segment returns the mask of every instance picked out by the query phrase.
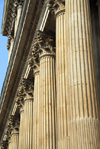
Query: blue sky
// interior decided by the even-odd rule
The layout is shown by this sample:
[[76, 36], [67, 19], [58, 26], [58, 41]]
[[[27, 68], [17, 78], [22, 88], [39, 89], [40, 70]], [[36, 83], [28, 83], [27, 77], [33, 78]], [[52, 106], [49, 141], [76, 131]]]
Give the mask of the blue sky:
[[1, 91], [4, 79], [6, 74], [8, 62], [8, 51], [6, 47], [7, 43], [7, 37], [2, 36], [1, 33], [2, 20], [3, 16], [4, 1], [5, 0], [0, 0], [0, 94], [1, 92]]

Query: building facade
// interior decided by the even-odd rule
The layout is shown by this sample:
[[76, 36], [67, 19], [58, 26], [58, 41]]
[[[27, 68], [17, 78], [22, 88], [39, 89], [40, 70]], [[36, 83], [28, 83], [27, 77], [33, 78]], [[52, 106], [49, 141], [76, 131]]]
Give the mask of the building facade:
[[0, 97], [0, 149], [100, 149], [100, 89], [100, 34], [100, 0], [5, 0], [2, 27], [2, 35], [7, 36], [8, 37], [7, 48], [9, 51], [8, 66]]

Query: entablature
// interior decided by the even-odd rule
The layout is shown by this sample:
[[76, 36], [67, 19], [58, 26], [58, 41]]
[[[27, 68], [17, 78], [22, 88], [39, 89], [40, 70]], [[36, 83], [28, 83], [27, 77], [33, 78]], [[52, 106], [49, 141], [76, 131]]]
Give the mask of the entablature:
[[1, 32], [3, 36], [9, 36], [10, 29], [12, 32], [13, 26], [13, 22], [15, 21], [13, 21], [16, 16], [17, 10], [18, 5], [22, 5], [24, 1], [25, 0], [5, 0], [4, 7], [3, 17], [2, 26], [2, 31]]

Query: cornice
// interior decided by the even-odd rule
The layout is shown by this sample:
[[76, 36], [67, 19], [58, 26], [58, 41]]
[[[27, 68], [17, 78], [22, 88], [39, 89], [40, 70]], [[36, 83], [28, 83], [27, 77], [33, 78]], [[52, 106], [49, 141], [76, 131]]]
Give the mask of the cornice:
[[4, 7], [3, 15], [2, 26], [2, 30], [1, 31], [2, 35], [7, 36], [8, 36], [9, 28], [11, 22], [12, 14], [11, 16], [14, 2], [14, 0], [5, 0]]
[[4, 82], [1, 94], [1, 98], [0, 113], [0, 137], [1, 137], [5, 127], [10, 111], [12, 111], [13, 108], [13, 106], [11, 110], [11, 105], [13, 105], [14, 100], [18, 86], [20, 80], [24, 69], [25, 65], [29, 52], [29, 50], [31, 46], [32, 40], [34, 36], [36, 30], [40, 15], [44, 0], [25, 0], [23, 7], [22, 13], [18, 27], [18, 28], [16, 35], [15, 40], [13, 47], [12, 52], [7, 70], [6, 76]]

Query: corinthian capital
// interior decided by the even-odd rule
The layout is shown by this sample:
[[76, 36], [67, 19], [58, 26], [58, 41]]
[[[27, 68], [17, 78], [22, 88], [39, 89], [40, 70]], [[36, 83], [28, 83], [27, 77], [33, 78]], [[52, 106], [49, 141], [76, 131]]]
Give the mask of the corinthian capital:
[[39, 51], [40, 57], [47, 54], [48, 56], [48, 54], [51, 55], [55, 55], [55, 45], [54, 47], [55, 44], [54, 37], [51, 33], [51, 36], [50, 33], [44, 33], [40, 31], [38, 31], [37, 34], [37, 40], [39, 47]]
[[28, 60], [29, 64], [29, 65], [33, 71], [37, 69], [39, 69], [39, 46], [37, 42], [37, 39], [35, 39], [35, 43], [33, 44], [32, 49], [30, 55], [29, 62]]
[[22, 107], [24, 103], [24, 100], [32, 98], [30, 99], [33, 99], [33, 93], [34, 89], [33, 82], [32, 80], [25, 79], [23, 78], [20, 84], [19, 89], [17, 96], [17, 100], [16, 101], [19, 106]]
[[65, 0], [47, 0], [46, 4], [47, 2], [47, 6], [51, 11], [51, 12], [56, 14], [61, 11], [64, 10], [65, 10]]

